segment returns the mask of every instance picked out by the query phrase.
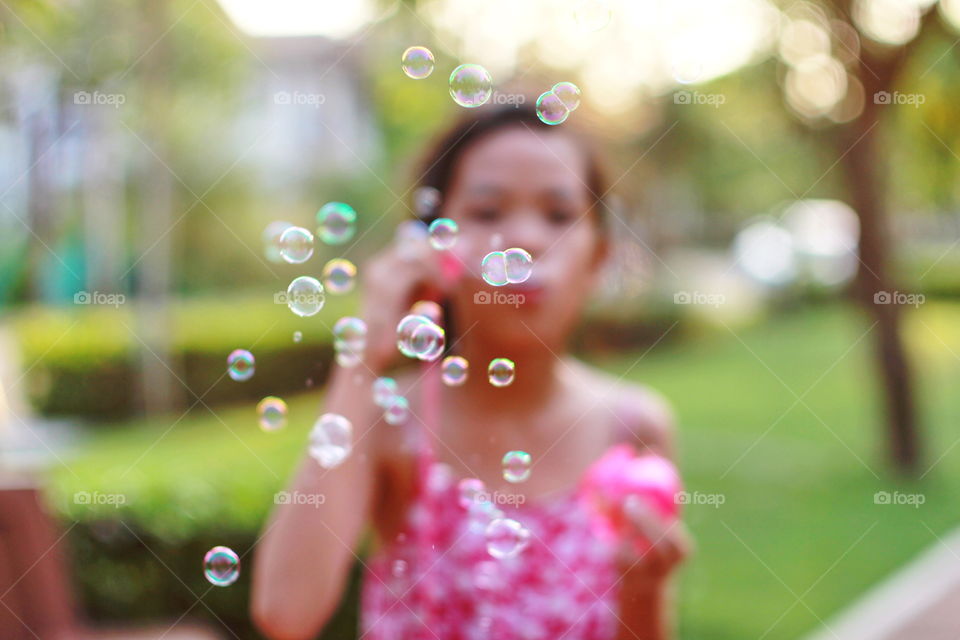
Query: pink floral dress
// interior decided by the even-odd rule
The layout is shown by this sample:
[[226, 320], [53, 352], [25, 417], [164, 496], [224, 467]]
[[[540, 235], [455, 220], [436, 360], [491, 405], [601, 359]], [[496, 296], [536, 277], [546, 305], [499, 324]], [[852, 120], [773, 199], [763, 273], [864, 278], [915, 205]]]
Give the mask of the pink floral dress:
[[588, 512], [575, 491], [519, 506], [497, 504], [505, 517], [517, 520], [529, 531], [528, 543], [516, 555], [495, 559], [487, 549], [485, 530], [490, 520], [461, 505], [457, 480], [446, 465], [427, 460], [417, 498], [409, 511], [405, 531], [394, 541], [368, 559], [361, 594], [361, 639], [372, 640], [610, 640], [618, 633], [618, 575], [612, 544], [593, 535]]

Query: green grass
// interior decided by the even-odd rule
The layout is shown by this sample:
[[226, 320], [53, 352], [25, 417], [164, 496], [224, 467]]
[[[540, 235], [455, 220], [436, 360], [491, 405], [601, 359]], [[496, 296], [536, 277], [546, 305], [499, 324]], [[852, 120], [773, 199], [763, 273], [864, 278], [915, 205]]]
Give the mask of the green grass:
[[[927, 473], [919, 482], [901, 483], [887, 469], [882, 439], [884, 426], [873, 368], [870, 323], [854, 309], [831, 307], [801, 310], [754, 327], [726, 329], [684, 341], [662, 343], [637, 362], [641, 352], [605, 359], [598, 364], [616, 374], [651, 385], [669, 397], [678, 415], [681, 465], [688, 491], [724, 495], [722, 506], [688, 505], [684, 515], [698, 549], [681, 573], [680, 624], [683, 639], [797, 638], [816, 627], [960, 522], [960, 509], [954, 495], [960, 476], [960, 447], [953, 448], [960, 398], [954, 391], [960, 364], [960, 305], [927, 304], [907, 318], [908, 339], [919, 376]], [[90, 519], [91, 510], [68, 501], [76, 490], [127, 493], [130, 502], [124, 516], [168, 539], [187, 537], [200, 520], [221, 522], [223, 528], [257, 529], [272, 504], [271, 494], [281, 488], [297, 461], [321, 398], [319, 392], [291, 399], [289, 428], [275, 434], [260, 433], [252, 405], [217, 411], [219, 419], [202, 407], [181, 418], [172, 416], [129, 429], [101, 433], [55, 474], [56, 502], [67, 519]], [[874, 504], [874, 493], [880, 491], [921, 492], [927, 501], [920, 507]]]

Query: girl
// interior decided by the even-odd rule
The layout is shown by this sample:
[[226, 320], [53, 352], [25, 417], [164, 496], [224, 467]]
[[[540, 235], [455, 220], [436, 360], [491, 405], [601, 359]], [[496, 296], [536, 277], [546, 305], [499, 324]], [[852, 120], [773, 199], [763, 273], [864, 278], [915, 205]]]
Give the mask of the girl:
[[[460, 232], [450, 252], [434, 251], [424, 238], [405, 238], [375, 257], [363, 270], [363, 317], [369, 326], [363, 363], [332, 372], [325, 411], [345, 416], [354, 426], [352, 454], [340, 465], [328, 470], [306, 457], [289, 491], [324, 494], [323, 505], [287, 504], [277, 507], [259, 545], [254, 568], [252, 615], [265, 634], [276, 640], [308, 639], [318, 634], [339, 603], [359, 543], [370, 523], [376, 535], [372, 554], [362, 561], [361, 637], [373, 640], [439, 639], [658, 640], [670, 637], [668, 577], [689, 550], [682, 524], [666, 524], [640, 500], [630, 500], [623, 510], [633, 538], [615, 543], [591, 534], [589, 507], [577, 497], [579, 478], [610, 447], [621, 443], [673, 457], [673, 425], [667, 404], [650, 389], [622, 382], [566, 355], [567, 341], [596, 282], [607, 251], [602, 197], [606, 190], [596, 156], [568, 126], [542, 125], [531, 108], [519, 107], [472, 111], [469, 118], [447, 133], [427, 161], [420, 183], [443, 194], [438, 214], [458, 222]], [[410, 403], [409, 418], [401, 427], [388, 424], [371, 398], [371, 385], [399, 361], [396, 326], [414, 302], [431, 295], [443, 301], [447, 349], [470, 362], [469, 376], [460, 387], [440, 384], [438, 361], [398, 374], [399, 391]], [[532, 277], [520, 284], [492, 288], [477, 274], [488, 251], [522, 247], [534, 257]], [[526, 547], [499, 560], [487, 551], [484, 525], [494, 512], [516, 520], [526, 529]], [[510, 449], [530, 452], [532, 463], [530, 478], [519, 484], [504, 482], [500, 459]], [[487, 379], [487, 363], [502, 356], [516, 363], [513, 383], [498, 388]], [[459, 481], [469, 478], [482, 480], [489, 509], [476, 509], [459, 494]]]

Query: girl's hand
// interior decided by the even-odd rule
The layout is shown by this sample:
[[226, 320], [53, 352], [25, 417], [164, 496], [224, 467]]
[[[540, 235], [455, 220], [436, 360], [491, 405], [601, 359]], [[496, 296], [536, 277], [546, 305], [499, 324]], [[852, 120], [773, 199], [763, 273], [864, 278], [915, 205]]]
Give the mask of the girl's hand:
[[[645, 591], [661, 586], [672, 572], [693, 550], [692, 540], [686, 528], [679, 519], [667, 524], [640, 496], [630, 496], [624, 501], [623, 512], [633, 535], [629, 535], [620, 548], [619, 557], [623, 580], [623, 589], [630, 594]], [[650, 547], [645, 551], [639, 552], [636, 545], [636, 538], [641, 538], [647, 542]]]
[[361, 316], [367, 325], [367, 339], [364, 360], [367, 366], [379, 375], [401, 356], [397, 348], [396, 328], [398, 323], [408, 312], [411, 305], [421, 296], [428, 292], [444, 292], [446, 285], [441, 276], [439, 255], [428, 243], [427, 237], [404, 238], [393, 243], [371, 258], [362, 270]]

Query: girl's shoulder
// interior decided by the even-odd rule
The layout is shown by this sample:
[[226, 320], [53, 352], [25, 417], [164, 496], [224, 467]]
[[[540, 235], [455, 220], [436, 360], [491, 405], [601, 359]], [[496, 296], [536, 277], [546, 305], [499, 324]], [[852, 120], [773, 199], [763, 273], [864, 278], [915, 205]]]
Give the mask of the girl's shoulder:
[[611, 437], [614, 442], [629, 442], [641, 449], [649, 449], [668, 457], [673, 458], [676, 426], [673, 411], [668, 401], [661, 393], [642, 383], [625, 380], [575, 359], [569, 359], [569, 370], [588, 395], [611, 416]]

